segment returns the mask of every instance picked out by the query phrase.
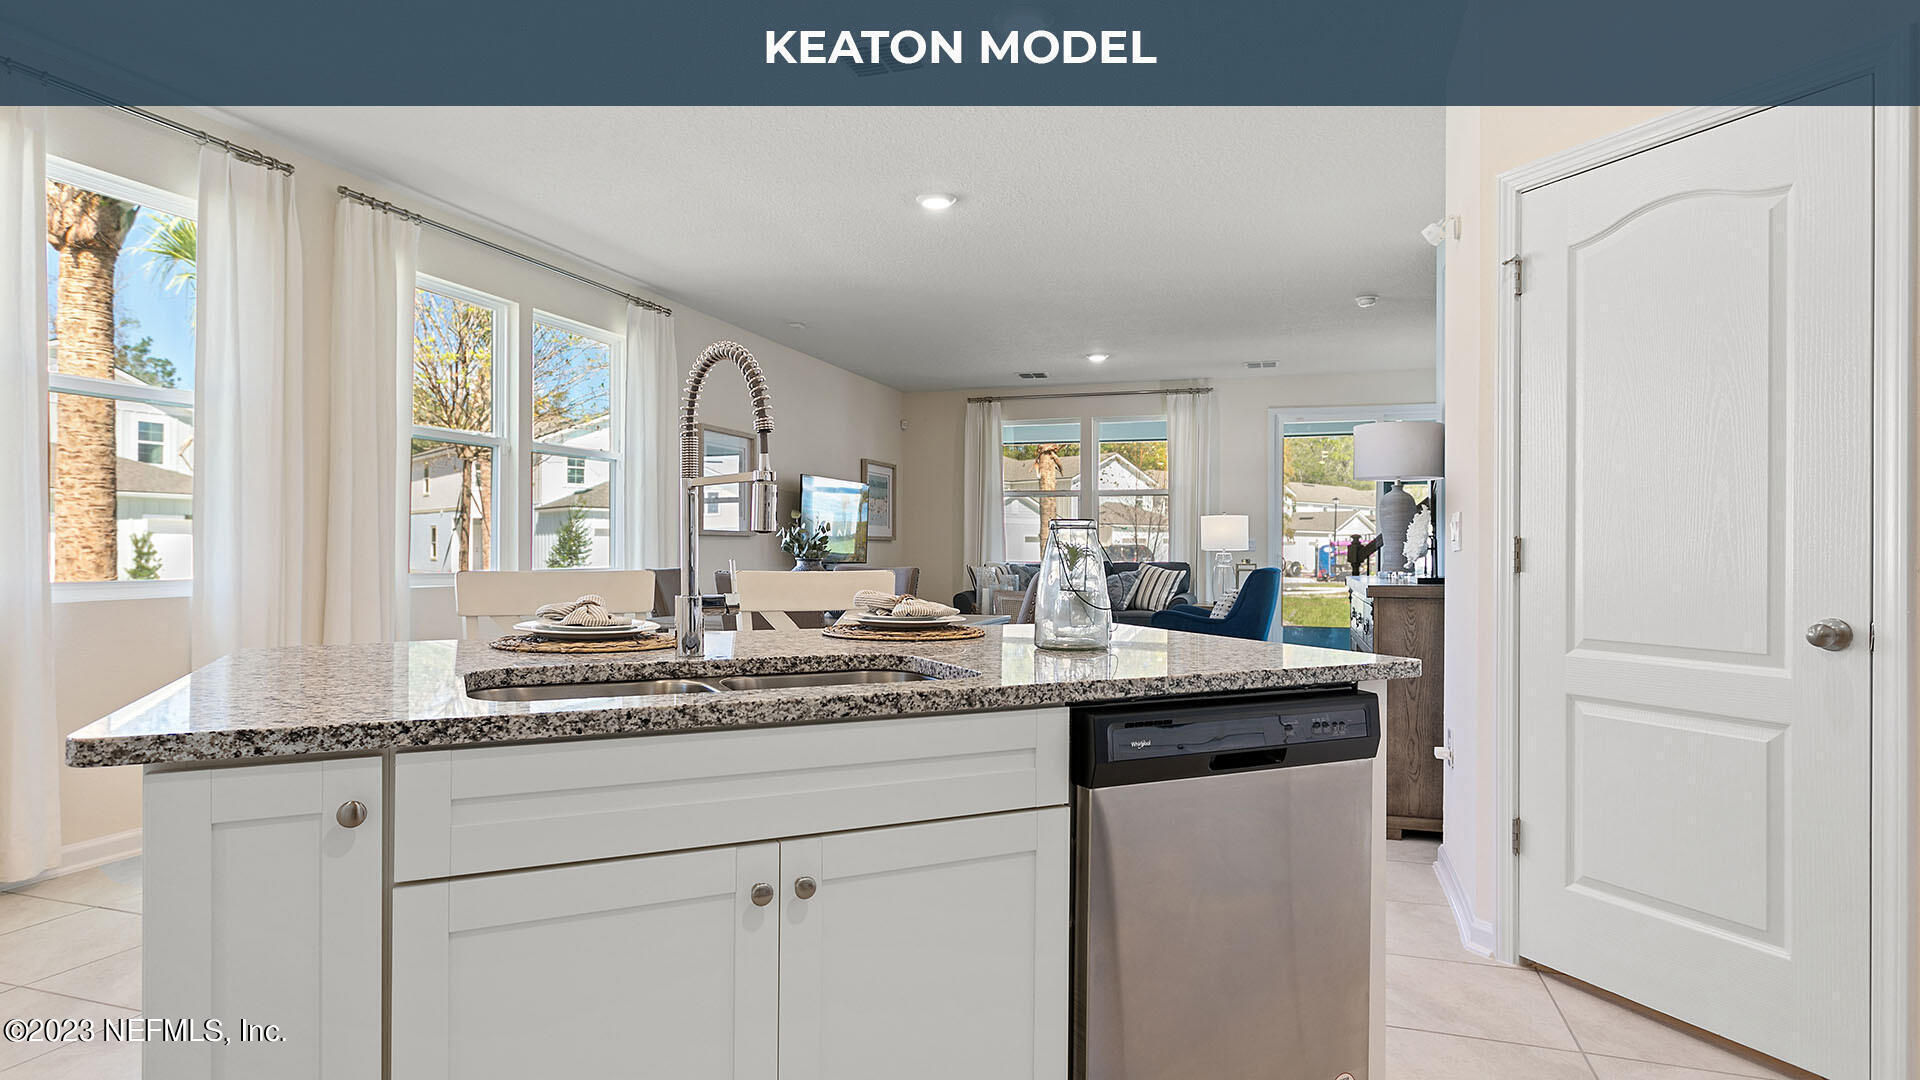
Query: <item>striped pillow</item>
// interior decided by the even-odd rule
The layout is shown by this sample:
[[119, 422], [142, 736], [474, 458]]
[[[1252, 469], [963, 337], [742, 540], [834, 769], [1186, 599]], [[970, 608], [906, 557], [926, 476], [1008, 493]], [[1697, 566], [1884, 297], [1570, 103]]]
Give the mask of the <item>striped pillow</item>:
[[1133, 591], [1126, 603], [1126, 608], [1154, 611], [1164, 609], [1178, 592], [1186, 576], [1183, 571], [1151, 565], [1142, 565]]
[[1210, 619], [1223, 619], [1229, 616], [1237, 600], [1238, 589], [1229, 589], [1217, 598], [1210, 612]]

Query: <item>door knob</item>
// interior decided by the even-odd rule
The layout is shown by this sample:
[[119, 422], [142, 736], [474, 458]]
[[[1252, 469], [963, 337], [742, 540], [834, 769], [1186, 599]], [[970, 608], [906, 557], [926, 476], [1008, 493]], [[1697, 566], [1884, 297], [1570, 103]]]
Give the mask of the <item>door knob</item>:
[[813, 877], [803, 876], [794, 881], [794, 892], [796, 897], [802, 900], [810, 899], [815, 895], [818, 889], [818, 883]]
[[1819, 648], [1830, 651], [1842, 651], [1849, 647], [1853, 639], [1853, 630], [1847, 622], [1839, 619], [1824, 619], [1811, 625], [1806, 632], [1806, 642]]
[[336, 819], [341, 826], [349, 829], [356, 828], [367, 820], [367, 808], [363, 803], [357, 800], [350, 800], [340, 805], [336, 813]]
[[755, 883], [750, 892], [751, 901], [757, 908], [766, 906], [774, 899], [775, 892], [774, 888], [770, 883]]

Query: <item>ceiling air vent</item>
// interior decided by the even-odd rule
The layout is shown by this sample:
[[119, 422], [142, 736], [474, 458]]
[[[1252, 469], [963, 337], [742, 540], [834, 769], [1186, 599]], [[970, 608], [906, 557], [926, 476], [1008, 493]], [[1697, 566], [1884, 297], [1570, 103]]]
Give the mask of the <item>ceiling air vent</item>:
[[1245, 362], [1245, 368], [1252, 370], [1262, 370], [1273, 369], [1277, 367], [1277, 361], [1269, 360], [1265, 361]]
[[1024, 372], [1018, 374], [1018, 378], [1027, 380], [1044, 379], [1049, 378], [1046, 372]]

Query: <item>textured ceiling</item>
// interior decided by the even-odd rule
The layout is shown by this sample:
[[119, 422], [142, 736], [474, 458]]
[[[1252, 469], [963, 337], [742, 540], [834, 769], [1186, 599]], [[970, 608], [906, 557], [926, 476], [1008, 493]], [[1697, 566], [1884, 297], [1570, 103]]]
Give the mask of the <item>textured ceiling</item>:
[[[369, 177], [400, 184], [633, 277], [693, 307], [900, 389], [1007, 385], [1018, 371], [1048, 371], [1055, 382], [1246, 374], [1247, 361], [1277, 361], [1273, 373], [1418, 369], [1433, 364], [1434, 255], [1418, 230], [1442, 214], [1443, 118], [1440, 109], [959, 108], [240, 108], [225, 111]], [[916, 194], [953, 191], [962, 201], [942, 215], [920, 209]], [[1378, 305], [1360, 311], [1353, 296], [1379, 294]], [[1082, 357], [1095, 350], [1113, 357], [1097, 368]]]

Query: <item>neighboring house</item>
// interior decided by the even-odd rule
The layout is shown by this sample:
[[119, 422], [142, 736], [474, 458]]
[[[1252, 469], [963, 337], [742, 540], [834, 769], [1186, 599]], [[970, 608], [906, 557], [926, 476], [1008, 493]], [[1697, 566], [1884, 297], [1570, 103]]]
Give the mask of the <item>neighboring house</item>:
[[[592, 539], [591, 553], [585, 566], [611, 566], [612, 560], [610, 499], [611, 463], [597, 458], [544, 453], [533, 454], [533, 501], [534, 507], [532, 568], [546, 568], [556, 535], [576, 506], [584, 511], [584, 522]], [[593, 422], [542, 437], [541, 443], [603, 451], [611, 448], [611, 432], [604, 417]]]
[[1363, 539], [1370, 539], [1377, 531], [1374, 509], [1376, 498], [1376, 487], [1357, 488], [1335, 485], [1296, 482], [1285, 485], [1285, 535], [1281, 543], [1281, 558], [1289, 571], [1296, 563], [1305, 574], [1312, 575], [1320, 549], [1331, 542], [1338, 552], [1343, 552], [1351, 535], [1357, 532]]
[[[1098, 476], [1100, 492], [1099, 536], [1110, 557], [1119, 562], [1169, 558], [1169, 526], [1165, 496], [1128, 496], [1122, 493], [1132, 490], [1165, 490], [1166, 472], [1141, 469], [1120, 454], [1106, 454], [1102, 459]], [[1041, 490], [1035, 462], [1003, 458], [1003, 552], [1008, 561], [1037, 561], [1041, 556], [1040, 517]], [[1083, 516], [1090, 508], [1080, 506], [1080, 457], [1060, 457], [1060, 473], [1056, 483], [1057, 517]]]
[[[192, 573], [192, 539], [193, 427], [191, 407], [120, 401], [115, 406], [116, 555], [121, 579], [126, 579], [134, 560], [133, 536], [151, 534], [162, 580], [189, 579]], [[57, 409], [50, 408], [49, 485], [57, 468], [59, 434]], [[116, 371], [116, 381], [139, 382], [132, 377]]]

